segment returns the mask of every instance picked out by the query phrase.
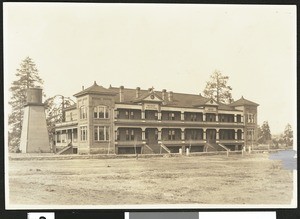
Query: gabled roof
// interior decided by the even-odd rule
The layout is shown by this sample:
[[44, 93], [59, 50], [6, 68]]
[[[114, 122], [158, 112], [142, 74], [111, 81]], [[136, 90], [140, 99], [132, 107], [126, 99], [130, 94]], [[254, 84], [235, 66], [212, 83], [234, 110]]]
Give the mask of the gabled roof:
[[[155, 95], [162, 99], [164, 103], [164, 106], [168, 106], [187, 107], [195, 107], [195, 105], [199, 106], [203, 105], [208, 101], [211, 99], [207, 98], [206, 98], [200, 95], [190, 94], [177, 93], [173, 93], [173, 101], [169, 101], [168, 98], [165, 100], [163, 100], [162, 95], [162, 91], [154, 91]], [[149, 96], [149, 90], [140, 90], [140, 97], [136, 99], [136, 89], [125, 88], [123, 89], [124, 95], [124, 99], [123, 103], [132, 103], [141, 98]], [[109, 90], [118, 93], [120, 88], [116, 87], [110, 87]], [[115, 99], [116, 103], [120, 103], [120, 101], [119, 96], [116, 96]]]
[[237, 106], [251, 105], [253, 106], [257, 106], [259, 105], [251, 101], [247, 100], [242, 97], [242, 98], [230, 104], [217, 103], [210, 103], [211, 99], [204, 97], [200, 95], [193, 94], [177, 93], [172, 92], [172, 102], [168, 98], [169, 92], [166, 92], [165, 99], [163, 99], [163, 91], [155, 91], [152, 89], [144, 90], [140, 89], [138, 90], [139, 94], [138, 98], [136, 97], [137, 89], [126, 88], [122, 87], [123, 99], [120, 103], [120, 95], [119, 97], [120, 88], [111, 86], [107, 89], [103, 87], [98, 85], [94, 82], [92, 86], [74, 95], [76, 97], [78, 97], [87, 94], [103, 94], [107, 95], [114, 96], [116, 104], [117, 103], [137, 104], [140, 102], [147, 101], [151, 101], [149, 97], [153, 93], [155, 97], [154, 101], [163, 102], [163, 106], [186, 107], [190, 108], [197, 107], [203, 107], [211, 104], [217, 106], [221, 110], [238, 110], [234, 108]]
[[[146, 101], [157, 102], [163, 102], [162, 98], [153, 91], [148, 92], [150, 93], [146, 93], [140, 97], [133, 100], [131, 101], [134, 102], [142, 102]], [[152, 94], [154, 98], [153, 100], [146, 100], [150, 98], [147, 97], [151, 96]]]
[[206, 98], [204, 99], [200, 102], [199, 103], [194, 105], [195, 107], [200, 106], [218, 106], [219, 104], [211, 98]]
[[239, 100], [232, 102], [234, 103], [228, 104], [231, 106], [243, 106], [247, 105], [250, 106], [248, 105], [253, 106], [259, 106], [259, 104], [253, 102], [246, 99], [242, 96]]
[[74, 95], [76, 97], [77, 97], [87, 94], [99, 94], [112, 95], [116, 95], [117, 93], [98, 85], [97, 86], [96, 80], [93, 85]]

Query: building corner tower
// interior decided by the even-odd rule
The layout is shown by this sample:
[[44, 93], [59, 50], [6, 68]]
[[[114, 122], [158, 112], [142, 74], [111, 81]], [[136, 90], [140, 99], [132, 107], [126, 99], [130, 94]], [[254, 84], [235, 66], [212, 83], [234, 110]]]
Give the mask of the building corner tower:
[[49, 139], [46, 122], [45, 108], [42, 102], [42, 88], [28, 88], [27, 91], [27, 96], [26, 103], [24, 107], [24, 113], [22, 127], [20, 146], [21, 153], [45, 153], [50, 152], [50, 148]]

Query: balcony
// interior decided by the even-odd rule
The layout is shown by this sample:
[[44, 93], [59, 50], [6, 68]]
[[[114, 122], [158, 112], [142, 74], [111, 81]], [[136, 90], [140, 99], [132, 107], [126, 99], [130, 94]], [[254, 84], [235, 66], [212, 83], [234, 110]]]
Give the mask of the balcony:
[[244, 139], [217, 139], [216, 141], [219, 143], [223, 144], [236, 143], [234, 144], [239, 143], [244, 143]]
[[163, 141], [159, 141], [159, 145], [160, 143], [160, 142], [167, 146], [170, 145], [181, 145], [184, 140], [161, 140]]
[[137, 119], [114, 119], [115, 122], [118, 126], [118, 124], [123, 125], [121, 124], [128, 125], [145, 125], [143, 124], [152, 125], [167, 125], [184, 126], [197, 127], [202, 126], [206, 126], [227, 127], [239, 127], [244, 126], [243, 122], [236, 123], [238, 122], [219, 122], [213, 121], [215, 122], [203, 121], [197, 121], [177, 120], [157, 120]]
[[115, 143], [117, 146], [128, 147], [140, 146], [144, 144], [143, 141], [120, 141], [116, 140]]
[[63, 122], [55, 124], [55, 127], [61, 127], [72, 126], [76, 126], [77, 128], [78, 122], [76, 121], [69, 121], [67, 122]]
[[206, 140], [202, 139], [198, 139], [200, 140], [185, 140], [185, 144], [189, 144], [188, 145], [190, 144], [192, 145], [199, 144], [205, 144], [206, 142]]

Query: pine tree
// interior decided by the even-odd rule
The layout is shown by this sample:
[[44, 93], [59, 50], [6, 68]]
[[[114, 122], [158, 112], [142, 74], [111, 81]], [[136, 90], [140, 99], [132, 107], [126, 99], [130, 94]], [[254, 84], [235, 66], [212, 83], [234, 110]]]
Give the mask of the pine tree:
[[271, 141], [271, 133], [270, 128], [268, 122], [269, 121], [264, 121], [262, 126], [261, 127], [261, 140], [263, 144], [264, 142], [264, 144], [268, 142], [270, 139]]
[[206, 84], [206, 86], [203, 92], [205, 97], [214, 99], [217, 103], [225, 103], [229, 104], [229, 103], [233, 102], [231, 91], [233, 89], [229, 86], [227, 84], [229, 77], [227, 76], [223, 76], [220, 71], [218, 71], [216, 70], [210, 77], [210, 82], [209, 80]]
[[9, 90], [11, 93], [11, 100], [8, 102], [11, 106], [11, 113], [9, 114], [8, 123], [10, 127], [10, 130], [8, 134], [9, 144], [10, 151], [17, 151], [19, 146], [21, 134], [23, 117], [23, 109], [26, 102], [26, 89], [35, 87], [43, 85], [43, 80], [39, 77], [38, 73], [38, 69], [37, 69], [35, 64], [31, 58], [27, 57], [20, 63], [20, 68], [16, 70], [16, 74], [17, 80], [13, 81]]
[[293, 132], [292, 128], [290, 124], [287, 124], [285, 128], [283, 138], [287, 148], [287, 146], [292, 146], [293, 144]]

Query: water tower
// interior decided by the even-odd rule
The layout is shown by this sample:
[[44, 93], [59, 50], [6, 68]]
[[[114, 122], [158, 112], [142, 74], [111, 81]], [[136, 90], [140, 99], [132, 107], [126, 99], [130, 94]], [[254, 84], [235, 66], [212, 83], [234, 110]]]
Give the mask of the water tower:
[[46, 122], [45, 108], [42, 102], [42, 88], [28, 88], [27, 91], [27, 96], [26, 103], [24, 107], [24, 112], [22, 129], [20, 145], [20, 149], [22, 153], [41, 153], [50, 152], [50, 147], [48, 134]]

